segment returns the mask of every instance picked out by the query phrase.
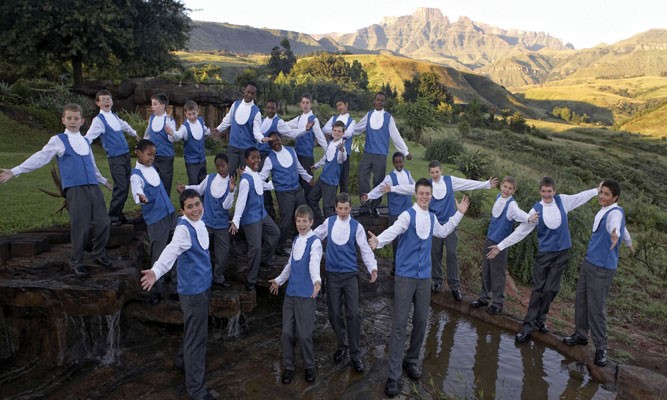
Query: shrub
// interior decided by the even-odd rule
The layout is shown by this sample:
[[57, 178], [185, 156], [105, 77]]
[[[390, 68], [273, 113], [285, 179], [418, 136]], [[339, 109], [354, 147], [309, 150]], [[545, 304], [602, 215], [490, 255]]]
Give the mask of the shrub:
[[454, 163], [456, 159], [464, 150], [463, 145], [457, 140], [453, 138], [447, 137], [434, 142], [429, 146], [427, 148], [424, 157], [425, 160], [437, 160], [443, 163]]
[[479, 180], [489, 175], [489, 156], [480, 150], [470, 151], [463, 150], [456, 158], [456, 163], [457, 167], [468, 179]]

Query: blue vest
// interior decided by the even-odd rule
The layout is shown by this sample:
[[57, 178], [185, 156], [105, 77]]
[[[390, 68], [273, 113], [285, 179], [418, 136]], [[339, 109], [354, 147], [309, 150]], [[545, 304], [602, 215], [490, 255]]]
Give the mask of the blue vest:
[[[323, 182], [329, 185], [334, 186], [338, 186], [340, 179], [340, 175], [342, 168], [342, 164], [338, 162], [339, 150], [337, 146], [336, 148], [333, 160], [330, 161], [325, 158], [325, 162], [320, 178]], [[333, 141], [328, 145], [332, 145]], [[326, 158], [326, 152], [325, 155]]]
[[177, 274], [178, 280], [177, 293], [187, 295], [194, 295], [202, 293], [206, 291], [211, 287], [212, 279], [212, 274], [210, 256], [208, 248], [205, 249], [200, 245], [195, 228], [184, 218], [180, 218], [178, 225], [186, 226], [189, 232], [191, 241], [191, 248], [179, 255], [177, 267], [178, 272]]
[[[278, 124], [280, 120], [280, 116], [276, 114], [273, 119], [268, 129], [267, 130], [262, 132], [262, 133], [264, 137], [268, 137], [271, 132], [278, 132]], [[258, 150], [259, 148], [260, 153], [269, 153], [273, 150], [268, 142], [267, 143], [263, 143], [259, 146]]]
[[253, 129], [255, 116], [259, 112], [259, 108], [253, 104], [248, 120], [245, 124], [239, 125], [236, 121], [235, 114], [242, 100], [237, 100], [234, 104], [234, 109], [231, 115], [231, 128], [230, 132], [229, 145], [238, 148], [245, 149], [258, 146], [258, 144], [254, 137], [254, 133]]
[[431, 279], [431, 251], [433, 228], [435, 221], [435, 215], [430, 212], [430, 233], [428, 239], [423, 240], [417, 235], [416, 228], [416, 212], [414, 208], [410, 208], [406, 211], [410, 217], [410, 224], [407, 230], [400, 236], [396, 253], [395, 271], [395, 275], [403, 277], [421, 279]]
[[151, 140], [156, 146], [156, 156], [167, 157], [174, 157], [174, 146], [172, 142], [170, 142], [168, 138], [169, 136], [164, 129], [166, 125], [166, 116], [165, 119], [165, 124], [160, 131], [155, 132], [152, 128], [152, 122], [155, 116], [151, 115], [149, 119], [148, 128], [148, 132]]
[[[295, 260], [293, 252], [292, 254], [290, 268], [290, 273], [287, 286], [286, 295], [294, 297], [310, 298], [314, 290], [314, 286], [310, 274], [309, 268], [311, 247], [314, 241], [319, 239], [314, 235], [307, 239], [305, 249], [303, 255], [300, 260]], [[292, 248], [297, 239], [295, 237]]]
[[381, 128], [377, 130], [372, 129], [370, 122], [372, 111], [367, 114], [366, 133], [366, 138], [364, 151], [371, 154], [387, 155], [389, 151], [389, 142], [390, 136], [389, 129], [389, 125], [391, 114], [385, 111], [384, 114], [384, 120]]
[[204, 207], [204, 213], [202, 219], [206, 226], [216, 230], [225, 229], [229, 227], [229, 217], [228, 210], [224, 209], [223, 204], [229, 194], [229, 187], [230, 183], [229, 180], [224, 195], [220, 198], [215, 198], [211, 192], [211, 185], [217, 173], [211, 173], [208, 177], [203, 203]]
[[187, 119], [184, 123], [187, 133], [188, 138], [184, 143], [184, 154], [185, 163], [190, 164], [197, 164], [206, 161], [204, 142], [205, 137], [204, 134], [204, 128], [205, 126], [204, 121], [200, 116], [197, 119], [202, 129], [202, 137], [198, 140], [193, 137], [189, 122]]
[[[351, 156], [352, 147], [353, 137], [349, 137], [351, 138], [345, 140], [344, 146], [349, 160], [350, 154]], [[352, 118], [348, 116], [348, 120], [345, 126], [346, 132], [349, 127], [353, 121], [353, 119]], [[334, 116], [332, 122], [332, 128], [333, 130], [333, 125], [337, 120], [338, 116]]]
[[[312, 128], [306, 132], [307, 133], [295, 140], [295, 145], [294, 147], [297, 155], [300, 156], [313, 158], [313, 149], [315, 141], [313, 129]], [[315, 115], [310, 115], [308, 118], [308, 122], [312, 122], [316, 119]], [[297, 120], [297, 125], [300, 120], [301, 116]]]
[[[492, 212], [491, 220], [488, 229], [487, 233], [487, 237], [494, 242], [497, 243], [501, 242], [504, 239], [511, 233], [513, 225], [513, 221], [507, 219], [507, 212], [509, 208], [510, 203], [514, 202], [514, 198], [510, 197], [507, 201], [499, 217], [498, 218], [494, 217]], [[496, 202], [500, 198], [501, 194], [499, 193], [496, 198]]]
[[64, 145], [65, 151], [62, 156], [58, 157], [57, 160], [60, 176], [62, 189], [66, 189], [70, 187], [90, 185], [96, 185], [98, 184], [92, 159], [92, 149], [88, 143], [89, 154], [85, 156], [81, 156], [75, 152], [71, 145], [67, 134], [63, 133], [57, 135]]
[[332, 237], [332, 232], [334, 224], [338, 217], [334, 215], [328, 218], [328, 237], [326, 249], [326, 260], [325, 267], [328, 272], [342, 273], [357, 272], [358, 270], [357, 262], [356, 239], [356, 233], [359, 223], [354, 219], [350, 217], [349, 226], [350, 224], [350, 231], [348, 241], [343, 245], [339, 245], [333, 242]]
[[296, 190], [300, 187], [299, 180], [299, 175], [297, 169], [298, 160], [293, 149], [283, 145], [284, 150], [288, 151], [292, 158], [292, 164], [290, 167], [286, 168], [281, 165], [275, 152], [271, 151], [268, 156], [270, 158], [272, 165], [272, 181], [274, 186], [274, 190], [281, 192]]
[[246, 180], [249, 185], [248, 195], [243, 213], [240, 220], [240, 226], [247, 225], [257, 222], [262, 221], [267, 215], [264, 205], [263, 194], [259, 195], [256, 192], [254, 186], [254, 180], [252, 176], [244, 172], [241, 176], [241, 180]]
[[175, 212], [175, 210], [167, 194], [161, 181], [158, 186], [152, 186], [146, 179], [141, 171], [141, 170], [134, 168], [132, 174], [138, 175], [144, 182], [144, 194], [148, 202], [141, 205], [143, 218], [148, 226], [156, 223], [171, 214]]
[[[390, 191], [387, 195], [387, 199], [389, 215], [396, 216], [400, 215], [404, 211], [408, 209], [412, 206], [412, 195], [406, 195], [398, 194]], [[398, 181], [397, 176], [393, 170], [389, 175], [392, 181], [392, 185], [394, 186], [398, 185]], [[414, 183], [410, 173], [408, 170], [404, 170], [408, 176], [409, 183]]]
[[[597, 230], [593, 231], [589, 244], [585, 258], [592, 264], [598, 267], [609, 269], [616, 269], [618, 263], [621, 240], [625, 227], [625, 218], [623, 208], [619, 207], [614, 207], [606, 212], [599, 223]], [[612, 210], [619, 210], [623, 216], [620, 228], [620, 232], [617, 232], [619, 236], [619, 241], [611, 250], [611, 236], [606, 228], [606, 223], [608, 215]]]
[[434, 198], [430, 201], [429, 210], [436, 215], [440, 224], [443, 224], [447, 222], [451, 216], [455, 214], [457, 210], [455, 200], [455, 196], [451, 178], [448, 174], [441, 177], [446, 185], [447, 191], [446, 196], [438, 200]]
[[106, 152], [108, 157], [115, 157], [129, 153], [128, 144], [122, 130], [115, 130], [110, 126], [102, 113], [97, 116], [102, 122], [105, 128], [104, 132], [101, 136], [102, 145]]
[[553, 230], [546, 226], [543, 219], [543, 207], [540, 202], [536, 203], [533, 207], [534, 210], [539, 213], [539, 220], [537, 228], [538, 232], [538, 252], [558, 252], [571, 248], [571, 240], [569, 231], [567, 214], [564, 209], [559, 195], [555, 195], [554, 199], [561, 215], [561, 224], [557, 229]]

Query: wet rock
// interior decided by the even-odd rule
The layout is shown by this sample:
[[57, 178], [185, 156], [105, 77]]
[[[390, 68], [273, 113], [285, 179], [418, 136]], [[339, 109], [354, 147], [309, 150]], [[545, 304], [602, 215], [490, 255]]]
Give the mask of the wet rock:
[[627, 365], [618, 365], [617, 382], [619, 397], [625, 399], [640, 399], [644, 400], [655, 399], [667, 399], [667, 377], [653, 372], [649, 370], [639, 367]]
[[124, 225], [112, 226], [109, 240], [106, 248], [113, 248], [122, 246], [130, 243], [135, 240], [134, 226], [130, 224], [122, 224]]

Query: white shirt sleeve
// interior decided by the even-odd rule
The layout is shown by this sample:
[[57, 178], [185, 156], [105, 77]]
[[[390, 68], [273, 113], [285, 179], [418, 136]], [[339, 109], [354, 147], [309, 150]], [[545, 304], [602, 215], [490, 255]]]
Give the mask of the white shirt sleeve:
[[207, 175], [202, 182], [200, 184], [196, 185], [187, 185], [186, 184], [185, 189], [192, 189], [198, 192], [201, 197], [205, 194], [205, 190], [208, 182], [209, 177]]
[[175, 137], [176, 128], [175, 124], [175, 120], [171, 117], [167, 115], [166, 117], [165, 115], [165, 128], [169, 126], [174, 134], [171, 135], [167, 134], [167, 137], [169, 141], [173, 143], [174, 142], [180, 140], [180, 139]]
[[139, 195], [145, 195], [143, 190], [144, 186], [144, 180], [136, 174], [132, 174], [130, 178], [131, 189], [132, 193], [132, 197], [136, 204], [141, 204], [139, 199]]
[[174, 137], [174, 141], [176, 141], [183, 140], [184, 142], [188, 140], [187, 129], [184, 122], [178, 129], [174, 131], [173, 135]]
[[299, 176], [307, 182], [310, 182], [313, 178], [313, 176], [307, 171], [305, 169], [296, 158], [295, 161], [297, 169]]
[[159, 259], [155, 263], [151, 269], [155, 274], [157, 280], [170, 270], [178, 257], [184, 252], [190, 249], [191, 245], [191, 240], [189, 231], [186, 226], [180, 225], [176, 227], [172, 240], [165, 248], [160, 255]]
[[327, 144], [327, 142], [323, 132], [322, 131], [319, 122], [317, 118], [315, 118], [314, 123], [312, 128], [316, 140], [322, 149], [326, 152]]
[[331, 135], [332, 133], [333, 119], [334, 117], [332, 116], [322, 128], [322, 132], [327, 135]]
[[368, 240], [363, 226], [359, 223], [355, 234], [355, 238], [358, 245], [361, 253], [362, 259], [368, 270], [369, 274], [374, 270], [377, 270], [377, 260], [376, 260], [373, 252], [368, 243]]
[[403, 211], [398, 217], [396, 221], [393, 225], [389, 227], [379, 235], [377, 236], [378, 242], [378, 249], [383, 247], [387, 244], [392, 242], [395, 238], [407, 231], [410, 223], [410, 217], [407, 211]]
[[391, 186], [392, 182], [390, 175], [386, 175], [384, 179], [379, 185], [374, 188], [367, 194], [369, 200], [377, 199], [382, 197], [382, 196], [386, 193], [382, 192], [381, 188], [388, 184], [389, 185]]
[[116, 117], [120, 124], [121, 128], [121, 130], [134, 137], [137, 137], [137, 133], [127, 122], [116, 116]]
[[237, 228], [240, 228], [240, 220], [245, 208], [250, 187], [248, 181], [244, 179], [240, 179], [238, 186], [238, 196], [236, 201], [236, 205], [232, 221]]
[[317, 240], [312, 243], [311, 248], [309, 263], [309, 269], [311, 280], [313, 284], [320, 282], [321, 284], [320, 270], [321, 260], [323, 251], [321, 241]]
[[107, 179], [103, 176], [102, 175], [97, 166], [92, 148], [91, 147], [89, 155], [94, 169], [96, 178], [98, 183], [105, 184], [107, 183]]
[[356, 123], [354, 130], [354, 135], [358, 135], [362, 133], [366, 130], [367, 123], [367, 119], [369, 114], [367, 111], [358, 123]]
[[490, 181], [480, 181], [472, 180], [451, 176], [452, 183], [452, 187], [454, 191], [461, 191], [483, 189], [490, 189], [491, 187]]
[[325, 240], [323, 239], [327, 238], [328, 232], [328, 224], [329, 218], [325, 218], [323, 222], [317, 227], [313, 230], [314, 235], [318, 237], [321, 240]]
[[396, 148], [401, 153], [405, 156], [409, 155], [409, 151], [407, 146], [400, 134], [396, 126], [395, 120], [391, 115], [389, 123], [389, 129], [390, 137]]
[[433, 236], [441, 238], [444, 238], [453, 232], [462, 219], [464, 215], [458, 211], [445, 223], [441, 225], [435, 217], [434, 220], [434, 225]]
[[92, 144], [92, 142], [105, 132], [105, 127], [103, 123], [100, 118], [97, 116], [92, 119], [90, 127], [84, 137], [88, 142]]
[[56, 136], [52, 136], [45, 146], [39, 151], [35, 153], [19, 165], [11, 169], [12, 174], [16, 177], [22, 174], [34, 171], [48, 164], [54, 157], [63, 155], [65, 151], [65, 147], [61, 140]]
[[415, 193], [415, 185], [413, 184], [401, 184], [397, 185], [391, 186], [391, 191], [394, 193], [404, 195], [414, 195]]
[[229, 127], [231, 126], [231, 115], [232, 115], [235, 108], [236, 103], [233, 103], [229, 111], [225, 116], [221, 122], [217, 127], [216, 129], [221, 132], [225, 130]]
[[253, 135], [255, 139], [258, 143], [262, 143], [264, 136], [261, 129], [261, 113], [258, 111], [255, 115], [255, 117], [253, 121]]
[[565, 212], [567, 213], [588, 202], [588, 201], [599, 194], [597, 188], [593, 188], [573, 195], [567, 195], [561, 194], [560, 196]]
[[527, 213], [520, 209], [516, 201], [512, 201], [508, 207], [507, 216], [506, 214], [507, 219], [511, 221], [515, 221], [520, 223], [527, 222], [528, 218], [528, 213]]
[[345, 140], [352, 140], [352, 137], [360, 135], [360, 133], [356, 131], [356, 122], [353, 120], [350, 124], [346, 129], [344, 134], [343, 137]]
[[267, 156], [264, 161], [264, 163], [261, 170], [259, 174], [262, 180], [266, 180], [269, 176], [272, 170], [273, 165], [272, 164], [271, 158]]
[[282, 286], [288, 279], [290, 274], [291, 268], [292, 255], [290, 253], [287, 263], [284, 267], [280, 274], [275, 278], [274, 279], [276, 283], [280, 286]]
[[280, 119], [277, 125], [277, 129], [280, 135], [294, 139], [304, 135], [308, 131], [304, 130], [299, 131], [297, 128], [292, 129], [284, 120]]
[[[519, 225], [512, 233], [498, 244], [498, 246], [501, 251], [511, 246], [520, 242], [532, 232], [537, 226], [539, 222], [535, 221], [536, 222], [524, 222]], [[531, 209], [528, 214], [529, 219], [536, 212], [534, 209]]]
[[[623, 216], [620, 210], [612, 210], [608, 215], [607, 222], [605, 228], [610, 235], [615, 229], [617, 233], [621, 231], [620, 230], [621, 225]], [[629, 232], [626, 227], [620, 236], [623, 242], [627, 247], [632, 246], [632, 240], [630, 236]]]

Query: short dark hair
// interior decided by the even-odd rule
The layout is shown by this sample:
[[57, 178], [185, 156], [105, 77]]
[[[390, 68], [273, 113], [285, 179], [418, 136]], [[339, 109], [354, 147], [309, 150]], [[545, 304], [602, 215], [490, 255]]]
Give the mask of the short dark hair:
[[301, 99], [306, 98], [312, 102], [313, 100], [313, 96], [309, 93], [303, 93], [301, 97]]
[[347, 99], [344, 97], [339, 97], [335, 99], [334, 104], [335, 105], [339, 102], [341, 102], [347, 105], [348, 103]]
[[187, 111], [198, 110], [198, 105], [195, 101], [191, 100], [187, 100], [184, 105], [184, 109]]
[[271, 135], [276, 135], [281, 136], [280, 132], [276, 130], [269, 132], [267, 136], [268, 137], [273, 136]]
[[349, 194], [345, 192], [342, 192], [335, 196], [335, 202], [334, 204], [336, 205], [340, 203], [349, 203], [351, 206], [351, 198]]
[[258, 148], [254, 147], [250, 147], [246, 149], [245, 148], [244, 155], [244, 159], [248, 159], [251, 153], [254, 152], [259, 152]]
[[63, 107], [62, 115], [64, 116], [66, 111], [75, 112], [79, 112], [82, 118], [83, 116], [83, 111], [82, 107], [78, 104], [74, 103], [69, 103], [64, 106]]
[[269, 99], [265, 101], [265, 105], [270, 104], [268, 103], [272, 103], [276, 104], [276, 106], [278, 105], [278, 101], [272, 98], [269, 98]]
[[258, 88], [256, 83], [253, 81], [249, 81], [245, 84], [244, 88], [248, 87], [246, 86], [251, 86], [255, 87], [256, 90]]
[[136, 143], [135, 150], [143, 152], [144, 151], [149, 147], [156, 147], [156, 145], [151, 140], [145, 139], [141, 139]]
[[507, 182], [513, 185], [516, 190], [517, 186], [517, 181], [515, 177], [511, 176], [505, 176], [501, 182], [501, 184], [505, 182]]
[[229, 160], [227, 154], [221, 152], [217, 154], [214, 159], [214, 163], [218, 161], [218, 160], [222, 160], [226, 162], [227, 163], [229, 163]]
[[180, 194], [179, 198], [180, 206], [183, 210], [185, 201], [188, 199], [197, 197], [201, 202], [201, 196], [196, 190], [192, 189], [186, 189]]
[[375, 99], [378, 95], [380, 95], [386, 98], [386, 94], [384, 92], [378, 91], [380, 92], [376, 92], [374, 96]]
[[336, 127], [341, 127], [344, 132], [346, 127], [345, 124], [345, 123], [339, 120], [337, 120], [333, 125], [332, 129]]
[[555, 191], [556, 187], [556, 184], [554, 180], [550, 177], [546, 176], [542, 178], [539, 184], [539, 188], [541, 189], [543, 187], [552, 187]]
[[309, 220], [313, 221], [314, 217], [313, 211], [310, 206], [303, 204], [299, 206], [298, 206], [296, 210], [295, 211], [295, 218], [298, 217], [303, 217], [305, 216], [309, 218]]
[[166, 106], [169, 104], [169, 100], [166, 94], [162, 93], [158, 93], [151, 96], [151, 100], [155, 100], [162, 104]]
[[110, 91], [106, 89], [102, 89], [97, 92], [95, 97], [95, 101], [99, 101], [99, 97], [102, 96], [109, 96], [111, 97], [112, 95]]
[[417, 191], [419, 186], [425, 186], [431, 188], [432, 191], [433, 185], [430, 179], [425, 178], [421, 178], [417, 180], [415, 184], [415, 194]]
[[615, 180], [607, 179], [602, 182], [601, 186], [603, 187], [607, 187], [611, 192], [613, 196], [619, 196], [620, 199], [621, 189], [620, 184], [616, 181]]
[[436, 160], [431, 160], [428, 165], [429, 171], [432, 168], [437, 168], [435, 167], [441, 168], [441, 164], [440, 161]]
[[397, 157], [401, 157], [399, 158], [404, 159], [404, 157], [403, 153], [396, 151], [398, 152], [395, 152], [392, 156], [392, 163]]

